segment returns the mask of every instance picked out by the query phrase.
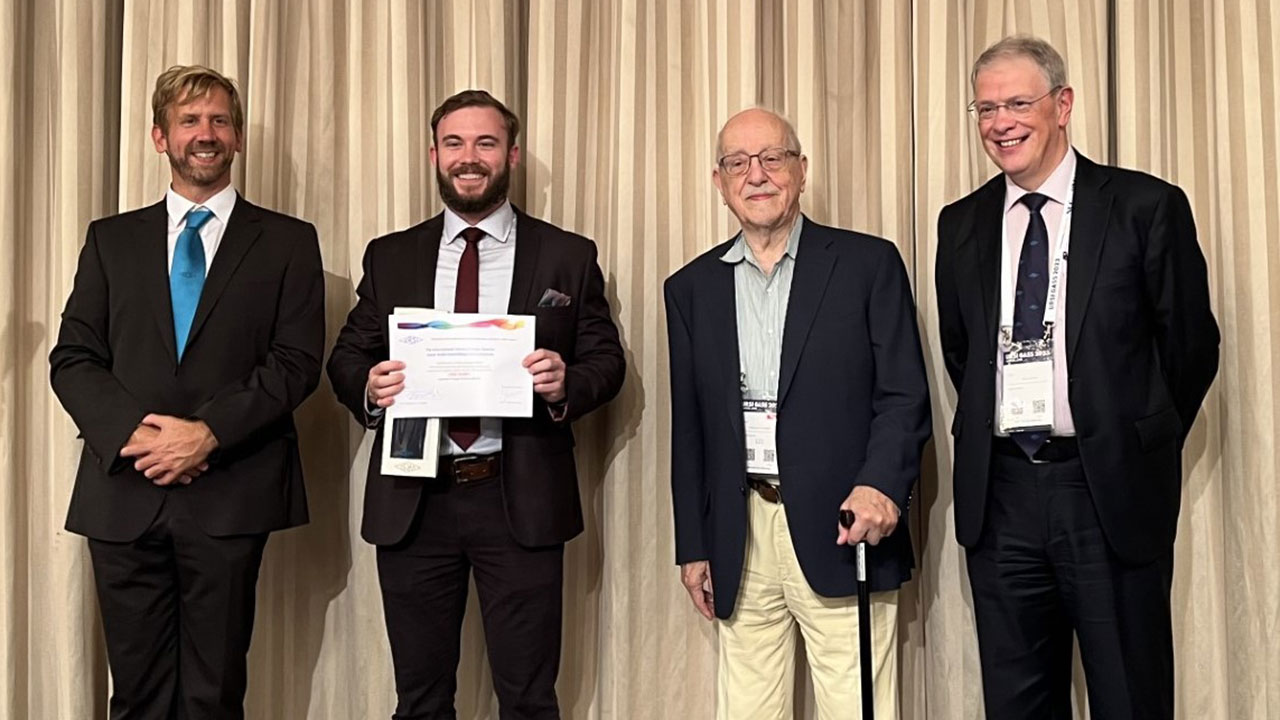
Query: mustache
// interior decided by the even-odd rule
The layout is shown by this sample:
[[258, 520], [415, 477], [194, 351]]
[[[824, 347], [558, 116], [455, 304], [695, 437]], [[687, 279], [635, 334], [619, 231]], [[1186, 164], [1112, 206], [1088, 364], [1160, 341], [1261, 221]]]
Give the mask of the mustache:
[[461, 174], [480, 174], [486, 176], [490, 175], [489, 169], [484, 165], [477, 163], [461, 163], [450, 170], [448, 175], [455, 177]]
[[194, 142], [185, 150], [187, 155], [199, 152], [206, 152], [210, 151], [221, 152], [225, 152], [225, 147], [222, 143], [214, 141]]

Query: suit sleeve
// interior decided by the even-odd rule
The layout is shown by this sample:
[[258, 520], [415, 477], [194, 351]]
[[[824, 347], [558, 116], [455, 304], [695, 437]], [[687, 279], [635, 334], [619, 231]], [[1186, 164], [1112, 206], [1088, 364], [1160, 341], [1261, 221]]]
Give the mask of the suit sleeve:
[[945, 207], [938, 218], [938, 244], [935, 263], [935, 286], [939, 323], [939, 333], [945, 368], [954, 388], [959, 391], [963, 378], [968, 350], [968, 341], [960, 311], [959, 297], [956, 289], [954, 243], [948, 229], [954, 220], [948, 217], [949, 211]]
[[77, 426], [93, 456], [98, 460], [104, 472], [115, 472], [123, 465], [119, 452], [147, 412], [112, 373], [112, 355], [109, 343], [109, 288], [101, 257], [101, 246], [96, 236], [95, 225], [91, 224], [80, 256], [72, 291], [65, 306], [57, 343], [50, 355], [51, 381], [54, 392]]
[[1184, 441], [1218, 368], [1220, 333], [1211, 311], [1206, 262], [1199, 246], [1190, 204], [1181, 189], [1171, 185], [1154, 210], [1144, 259], [1147, 297], [1154, 311], [1156, 347], [1164, 377], [1181, 419]]
[[563, 422], [570, 422], [591, 412], [615, 396], [621, 388], [625, 374], [625, 361], [617, 329], [611, 318], [609, 305], [605, 296], [603, 276], [598, 264], [596, 248], [592, 242], [589, 256], [584, 263], [573, 361], [567, 364], [565, 375], [565, 414], [558, 419]]
[[855, 485], [869, 485], [884, 493], [905, 512], [912, 488], [919, 475], [922, 449], [931, 433], [929, 393], [912, 297], [904, 264], [895, 248], [886, 242], [885, 249], [874, 278], [868, 320], [869, 335], [875, 368], [875, 381], [872, 396], [872, 418], [867, 449], [866, 461], [855, 480]]
[[242, 380], [220, 391], [192, 415], [205, 421], [219, 442], [219, 452], [226, 452], [255, 436], [260, 431], [293, 412], [318, 385], [324, 345], [324, 277], [316, 230], [311, 224], [305, 224], [300, 237], [292, 238], [292, 252], [281, 279], [280, 295], [270, 347], [263, 361]]
[[363, 276], [357, 288], [357, 302], [339, 333], [327, 366], [327, 371], [335, 393], [340, 402], [350, 410], [357, 421], [367, 428], [375, 427], [381, 420], [381, 415], [370, 415], [366, 405], [366, 388], [370, 367], [389, 358], [385, 329], [386, 317], [378, 304], [376, 293], [374, 253], [378, 243], [371, 242], [366, 248], [363, 260]]
[[705, 485], [703, 429], [701, 425], [694, 374], [692, 334], [672, 280], [668, 279], [665, 289], [670, 370], [671, 432], [671, 481], [675, 527], [676, 562], [680, 564], [709, 559], [704, 528], [706, 517], [708, 491]]

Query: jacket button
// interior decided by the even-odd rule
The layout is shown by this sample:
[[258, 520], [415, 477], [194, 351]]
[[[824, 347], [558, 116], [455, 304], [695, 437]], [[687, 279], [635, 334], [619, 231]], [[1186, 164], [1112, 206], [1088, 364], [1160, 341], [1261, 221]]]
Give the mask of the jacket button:
[[747, 493], [747, 487], [745, 486], [740, 486], [740, 493], [745, 496]]
[[985, 425], [988, 429], [992, 426], [992, 422], [990, 418], [985, 421]]
[[989, 367], [994, 366], [994, 360], [989, 359], [988, 364]]

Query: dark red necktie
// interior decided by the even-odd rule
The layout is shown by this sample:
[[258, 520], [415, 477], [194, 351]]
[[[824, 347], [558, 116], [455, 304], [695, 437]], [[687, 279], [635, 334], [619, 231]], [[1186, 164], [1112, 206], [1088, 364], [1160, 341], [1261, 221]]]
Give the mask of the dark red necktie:
[[[484, 231], [475, 227], [468, 227], [461, 234], [466, 243], [459, 262], [453, 312], [458, 313], [478, 313], [479, 287], [479, 262], [478, 243], [485, 235]], [[467, 450], [480, 435], [480, 418], [451, 418], [448, 422], [448, 434], [451, 440], [463, 450]]]

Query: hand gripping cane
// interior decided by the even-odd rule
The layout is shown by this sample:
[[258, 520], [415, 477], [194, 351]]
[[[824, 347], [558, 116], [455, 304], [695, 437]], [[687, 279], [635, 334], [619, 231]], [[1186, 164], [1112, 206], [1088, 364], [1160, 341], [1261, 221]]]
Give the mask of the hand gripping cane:
[[[874, 697], [872, 663], [870, 603], [866, 566], [867, 543], [864, 539], [855, 545], [858, 604], [859, 644], [859, 662], [861, 673], [862, 720], [874, 720]], [[854, 524], [855, 516], [851, 510], [840, 510], [840, 523], [846, 530]]]

